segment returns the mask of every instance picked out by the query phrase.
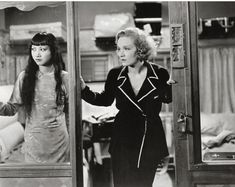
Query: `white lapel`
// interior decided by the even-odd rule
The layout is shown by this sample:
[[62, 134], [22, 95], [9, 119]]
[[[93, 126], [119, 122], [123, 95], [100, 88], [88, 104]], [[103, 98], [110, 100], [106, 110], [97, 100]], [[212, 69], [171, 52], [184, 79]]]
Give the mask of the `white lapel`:
[[143, 85], [145, 89], [144, 90], [143, 94], [142, 95], [138, 100], [138, 102], [139, 102], [149, 95], [149, 94], [155, 90], [156, 90], [156, 88], [152, 82], [152, 80], [158, 80], [158, 77], [151, 63], [148, 63], [148, 67], [147, 65], [148, 69], [147, 78], [148, 82], [146, 82], [150, 85]]
[[143, 112], [143, 111], [137, 103], [131, 98], [130, 93], [130, 89], [133, 89], [125, 83], [128, 83], [126, 82], [127, 80], [127, 75], [126, 70], [127, 70], [126, 68], [128, 67], [123, 67], [119, 75], [117, 80], [120, 80], [121, 81], [119, 86], [118, 87], [120, 90], [131, 103], [134, 104], [135, 107], [142, 112]]
[[152, 81], [158, 79], [158, 77], [151, 63], [147, 63], [148, 70], [147, 77], [147, 82], [144, 82], [145, 85], [144, 86], [143, 84], [144, 88], [141, 93], [140, 97], [138, 100], [138, 102], [135, 102], [131, 97], [130, 93], [132, 88], [128, 85], [126, 81], [127, 81], [127, 67], [123, 67], [117, 79], [118, 81], [119, 79], [120, 83], [118, 87], [120, 90], [131, 103], [135, 105], [136, 109], [137, 107], [142, 113], [143, 111], [139, 105], [139, 102], [143, 100], [145, 98], [152, 92], [157, 89], [154, 85]]

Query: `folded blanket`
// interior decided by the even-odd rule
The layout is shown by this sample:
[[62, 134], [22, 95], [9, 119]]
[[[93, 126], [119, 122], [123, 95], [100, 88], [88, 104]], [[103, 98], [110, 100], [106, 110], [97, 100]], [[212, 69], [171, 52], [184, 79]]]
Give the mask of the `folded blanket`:
[[212, 148], [218, 146], [220, 146], [224, 141], [228, 141], [232, 140], [235, 136], [235, 133], [233, 131], [229, 130], [224, 130], [216, 136], [212, 137], [209, 137], [211, 138], [204, 140], [206, 139], [202, 139], [202, 142], [204, 149], [208, 147], [208, 148]]

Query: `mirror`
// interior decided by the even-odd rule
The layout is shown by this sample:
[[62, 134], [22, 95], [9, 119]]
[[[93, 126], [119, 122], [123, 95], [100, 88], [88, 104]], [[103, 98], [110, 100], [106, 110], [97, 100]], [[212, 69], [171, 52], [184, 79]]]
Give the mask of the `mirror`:
[[233, 9], [235, 6], [235, 2], [198, 2], [198, 56], [199, 74], [200, 96], [201, 125], [202, 155], [202, 162], [219, 163], [234, 163], [235, 159], [235, 99], [234, 101], [235, 91], [234, 87], [235, 83], [235, 67], [234, 69], [235, 43], [234, 32], [235, 28], [234, 21], [235, 15]]
[[[2, 164], [65, 164], [69, 166], [70, 162], [69, 147], [70, 149], [69, 138], [69, 123], [65, 125], [66, 117], [64, 114], [65, 108], [64, 104], [59, 108], [46, 111], [47, 106], [53, 107], [56, 96], [50, 91], [50, 86], [47, 81], [41, 84], [37, 83], [37, 89], [44, 88], [42, 95], [35, 93], [35, 98], [39, 99], [34, 102], [43, 107], [36, 110], [40, 113], [33, 113], [35, 123], [29, 124], [24, 114], [24, 109], [20, 109], [16, 115], [12, 116], [0, 116], [0, 160]], [[0, 102], [7, 102], [11, 95], [15, 83], [20, 73], [24, 70], [27, 65], [29, 54], [29, 45], [32, 38], [36, 33], [45, 31], [54, 34], [58, 43], [59, 50], [64, 63], [63, 70], [68, 71], [67, 52], [67, 39], [66, 16], [66, 6], [65, 2], [6, 2], [0, 4], [0, 93]], [[61, 121], [58, 126], [53, 126], [51, 120]], [[45, 98], [52, 98], [52, 101], [45, 102]], [[46, 118], [37, 118], [42, 114]], [[64, 88], [67, 93], [69, 88]], [[40, 126], [35, 126], [35, 124], [40, 124]], [[40, 100], [44, 102], [40, 104]]]
[[[84, 80], [91, 90], [98, 92], [103, 91], [106, 78], [109, 70], [120, 65], [121, 65], [116, 54], [116, 47], [114, 43], [114, 37], [117, 31], [119, 31], [114, 29], [120, 27], [115, 22], [109, 20], [117, 20], [122, 17], [122, 23], [125, 20], [130, 20], [124, 23], [124, 27], [132, 24], [133, 20], [137, 26], [149, 25], [146, 23], [140, 22], [138, 23], [134, 21], [136, 2], [79, 2], [80, 32], [81, 69], [81, 73]], [[100, 107], [89, 104], [82, 99], [82, 119], [84, 132], [83, 141], [85, 159], [89, 168], [86, 172], [90, 173], [88, 181], [94, 186], [113, 186], [112, 180], [111, 163], [109, 149], [114, 118], [118, 111], [115, 105], [115, 101], [111, 106], [105, 107]], [[152, 35], [158, 46], [158, 52], [157, 57], [153, 59], [153, 62], [165, 67], [170, 73], [171, 69], [170, 58], [170, 41], [169, 34], [168, 11], [168, 6], [167, 2], [161, 2], [161, 14], [159, 18], [162, 20], [161, 25], [161, 35], [159, 32], [158, 22], [150, 26], [155, 34]], [[168, 104], [162, 106], [162, 111], [160, 114], [166, 134], [167, 143], [170, 154], [170, 161], [168, 166], [172, 173], [170, 173], [171, 177], [174, 175], [174, 150], [172, 132], [173, 122], [172, 105], [166, 105]], [[145, 9], [142, 7], [143, 13]], [[173, 183], [169, 179], [169, 183]], [[155, 9], [155, 12], [160, 11]]]

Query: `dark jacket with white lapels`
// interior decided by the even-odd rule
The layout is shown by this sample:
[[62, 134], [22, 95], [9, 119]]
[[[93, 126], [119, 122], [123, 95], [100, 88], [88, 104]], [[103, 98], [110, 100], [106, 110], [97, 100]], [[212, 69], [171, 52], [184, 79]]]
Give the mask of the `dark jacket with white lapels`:
[[105, 83], [105, 90], [101, 93], [92, 92], [87, 86], [82, 92], [82, 98], [90, 104], [101, 106], [108, 106], [112, 104], [115, 98], [116, 100], [116, 106], [119, 111], [115, 118], [113, 132], [111, 140], [110, 151], [111, 155], [117, 146], [124, 144], [130, 152], [137, 167], [157, 167], [157, 165], [161, 159], [168, 155], [168, 150], [166, 142], [165, 135], [161, 120], [159, 116], [160, 110], [161, 112], [162, 103], [170, 103], [172, 100], [171, 86], [167, 84], [169, 77], [167, 70], [156, 64], [145, 62], [147, 69], [147, 75], [142, 86], [137, 95], [135, 95], [128, 77], [128, 68], [122, 66], [111, 69]]

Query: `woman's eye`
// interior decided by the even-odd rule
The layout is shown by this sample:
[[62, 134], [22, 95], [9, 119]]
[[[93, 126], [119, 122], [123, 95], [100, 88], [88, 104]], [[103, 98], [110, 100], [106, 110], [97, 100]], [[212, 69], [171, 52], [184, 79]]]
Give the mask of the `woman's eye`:
[[44, 52], [45, 50], [46, 52], [47, 48], [41, 48], [40, 50]]

